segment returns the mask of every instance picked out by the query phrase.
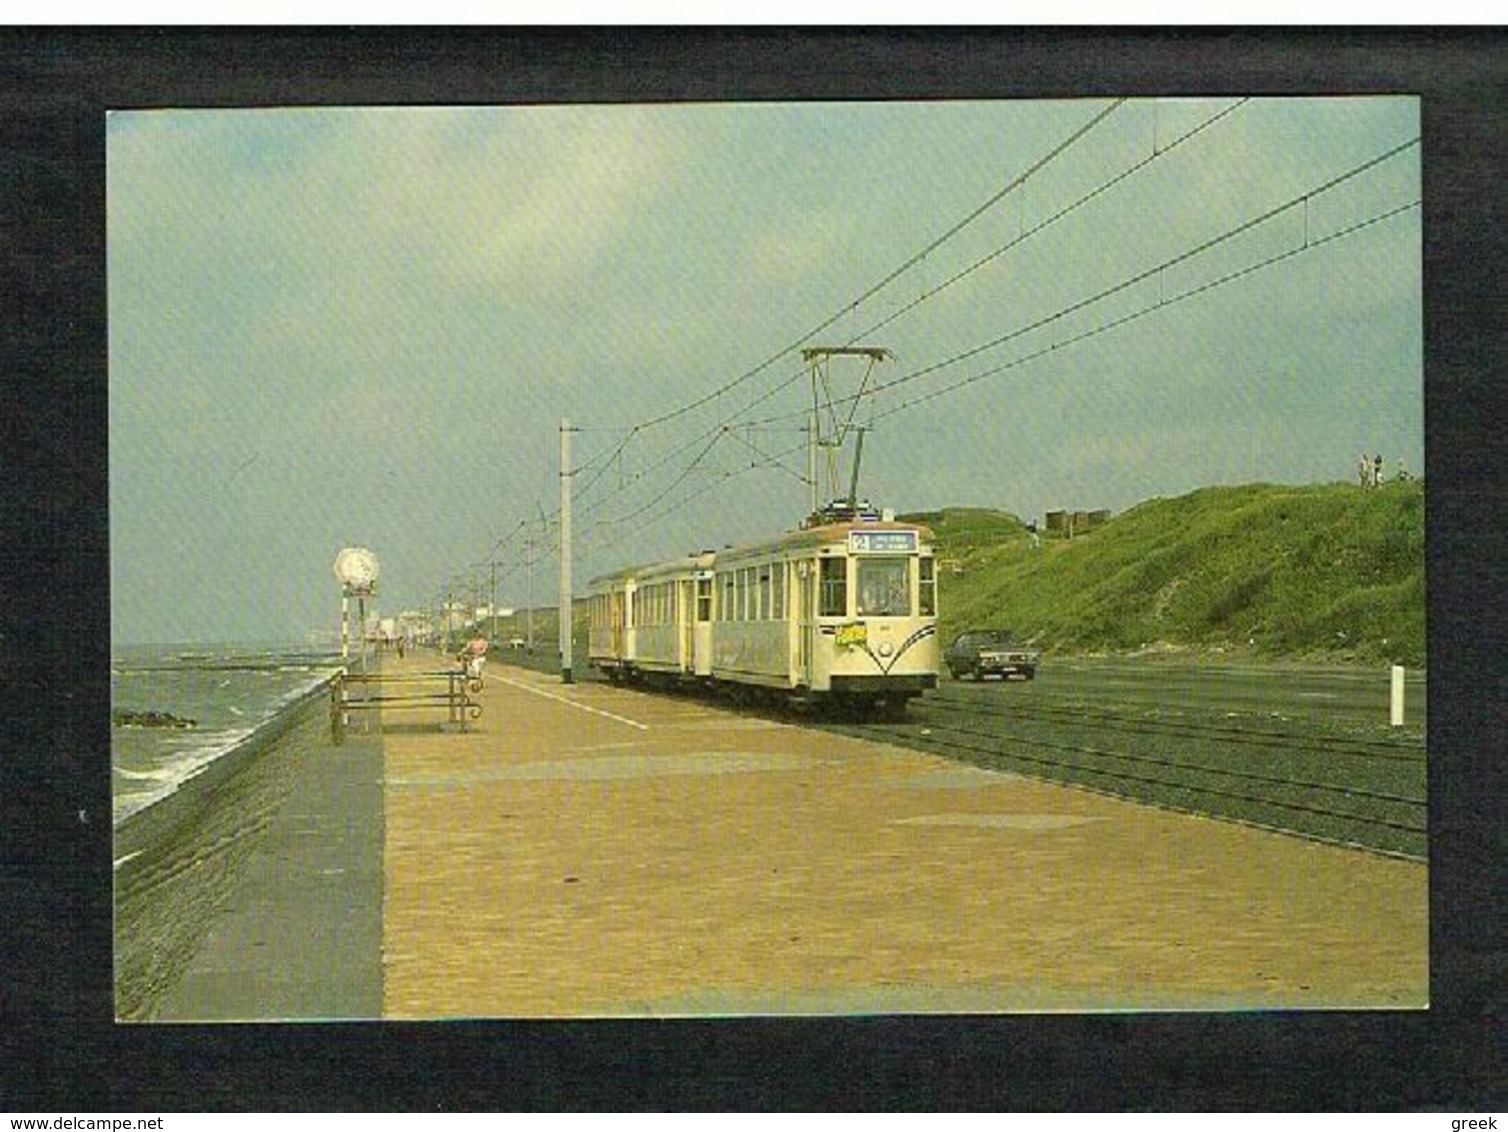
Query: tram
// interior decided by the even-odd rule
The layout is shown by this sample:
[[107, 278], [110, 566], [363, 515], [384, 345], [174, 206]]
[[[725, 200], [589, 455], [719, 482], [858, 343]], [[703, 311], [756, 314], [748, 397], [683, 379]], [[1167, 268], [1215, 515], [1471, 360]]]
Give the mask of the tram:
[[615, 683], [694, 684], [878, 713], [901, 713], [907, 700], [937, 686], [938, 671], [936, 574], [931, 530], [864, 507], [826, 509], [799, 529], [764, 540], [608, 574], [592, 580], [588, 592], [589, 662]]

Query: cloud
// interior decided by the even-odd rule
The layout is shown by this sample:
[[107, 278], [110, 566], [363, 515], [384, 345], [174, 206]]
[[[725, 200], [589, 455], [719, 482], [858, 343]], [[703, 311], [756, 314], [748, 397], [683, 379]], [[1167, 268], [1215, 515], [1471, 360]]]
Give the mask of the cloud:
[[[943, 281], [1228, 103], [1224, 100], [1127, 105], [1024, 192], [991, 209], [856, 311], [848, 304], [1036, 162], [1106, 104], [1090, 101], [141, 112], [109, 119], [112, 537], [125, 622], [147, 624], [155, 581], [219, 569], [195, 532], [259, 538], [291, 562], [282, 599], [259, 595], [264, 608], [318, 609], [332, 553], [344, 539], [379, 543], [393, 600], [415, 602], [557, 496], [557, 421], [568, 414], [579, 424], [578, 463], [606, 458], [627, 425], [663, 415], [745, 375], [831, 315], [839, 318], [818, 340], [840, 342], [920, 299]], [[1250, 429], [1264, 429], [1265, 469], [1278, 478], [1325, 473], [1315, 452], [1366, 416], [1373, 427], [1418, 405], [1418, 216], [1393, 221], [1079, 344], [1070, 341], [1176, 282], [1170, 276], [894, 391], [889, 407], [1057, 341], [1065, 347], [880, 422], [864, 453], [873, 493], [905, 507], [984, 502], [1026, 514], [1069, 504], [1081, 483], [1130, 502], [1179, 478], [1226, 477], [1250, 462]], [[898, 358], [886, 376], [928, 367], [1052, 313], [1326, 179], [1418, 130], [1415, 100], [1254, 101], [1140, 173], [874, 333]], [[740, 417], [781, 421], [747, 437], [771, 453], [797, 446], [808, 392], [799, 357], [787, 356], [704, 409], [636, 435], [618, 472], [598, 483], [601, 520], [664, 497], [617, 548], [580, 569], [789, 526], [806, 502], [805, 488], [739, 441], [716, 445], [696, 474], [737, 475], [701, 496], [697, 478], [674, 484], [697, 449], [675, 450], [793, 377], [791, 385]], [[1417, 155], [1310, 208], [1312, 224], [1334, 224], [1417, 183]], [[1180, 275], [1203, 280], [1304, 232], [1298, 214]], [[1315, 427], [1283, 432], [1283, 413], [1312, 415]]]

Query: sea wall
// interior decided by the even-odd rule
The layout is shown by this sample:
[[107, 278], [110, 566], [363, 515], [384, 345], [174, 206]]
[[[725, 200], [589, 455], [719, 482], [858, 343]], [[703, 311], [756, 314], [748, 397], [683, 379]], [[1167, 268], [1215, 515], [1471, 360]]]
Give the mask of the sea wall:
[[285, 803], [299, 763], [331, 750], [328, 683], [299, 699], [238, 746], [183, 783], [177, 791], [125, 819], [115, 830], [114, 907], [116, 1015], [121, 1020], [151, 1020], [154, 1005], [171, 989], [210, 929], [215, 911], [233, 889], [241, 867], [279, 807]]

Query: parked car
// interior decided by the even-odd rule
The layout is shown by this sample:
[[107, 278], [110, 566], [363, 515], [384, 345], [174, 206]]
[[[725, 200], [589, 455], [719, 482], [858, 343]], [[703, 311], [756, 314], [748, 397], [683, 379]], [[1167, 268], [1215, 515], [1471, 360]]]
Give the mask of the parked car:
[[978, 681], [987, 675], [1000, 675], [1004, 680], [1015, 674], [1029, 680], [1034, 678], [1039, 662], [1039, 655], [1036, 651], [1014, 644], [1011, 631], [1003, 629], [972, 629], [960, 633], [944, 651], [943, 660], [955, 680], [969, 674]]

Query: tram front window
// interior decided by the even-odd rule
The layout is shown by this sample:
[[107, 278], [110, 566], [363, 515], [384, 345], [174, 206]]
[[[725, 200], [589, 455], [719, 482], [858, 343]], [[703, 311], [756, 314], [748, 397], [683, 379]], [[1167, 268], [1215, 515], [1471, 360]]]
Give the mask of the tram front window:
[[911, 612], [909, 577], [910, 573], [910, 560], [906, 558], [877, 558], [873, 559], [859, 559], [857, 566], [857, 583], [859, 602], [857, 612], [859, 616], [909, 616]]

